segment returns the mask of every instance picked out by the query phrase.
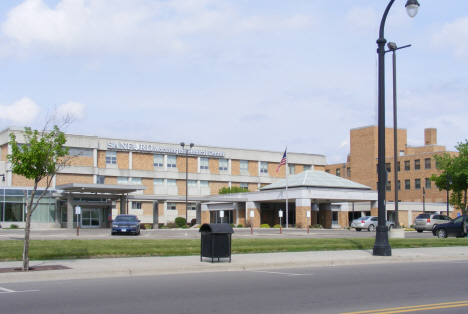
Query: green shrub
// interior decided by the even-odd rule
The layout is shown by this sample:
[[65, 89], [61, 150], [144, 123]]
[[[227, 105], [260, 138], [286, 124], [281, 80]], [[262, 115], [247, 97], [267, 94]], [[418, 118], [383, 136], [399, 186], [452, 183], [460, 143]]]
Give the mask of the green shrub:
[[318, 224], [317, 224], [312, 228], [322, 229], [322, 225]]
[[175, 219], [175, 223], [178, 228], [180, 228], [185, 225], [186, 225], [186, 219], [183, 217], [178, 217]]
[[181, 225], [183, 226], [180, 228], [186, 229], [190, 227], [187, 225]]
[[238, 224], [237, 227], [238, 228], [242, 228], [245, 227], [241, 224]]
[[281, 225], [277, 224], [272, 227], [274, 228], [281, 228]]
[[144, 229], [149, 230], [147, 229], [152, 229], [152, 225], [148, 224], [144, 224], [143, 227], [144, 225]]
[[196, 218], [195, 218], [191, 220], [190, 225], [192, 226], [196, 225]]
[[19, 227], [19, 226], [15, 224], [11, 224], [10, 227], [12, 229], [18, 229]]
[[271, 227], [267, 224], [263, 224], [259, 227], [262, 228], [269, 228]]
[[175, 223], [171, 222], [172, 223], [167, 223], [167, 228], [177, 228], [177, 225]]

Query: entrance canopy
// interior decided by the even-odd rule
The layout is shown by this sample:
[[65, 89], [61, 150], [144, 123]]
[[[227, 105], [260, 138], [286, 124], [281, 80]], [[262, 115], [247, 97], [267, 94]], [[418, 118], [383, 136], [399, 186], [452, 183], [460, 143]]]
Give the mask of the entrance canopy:
[[[122, 194], [131, 193], [139, 191], [142, 191], [146, 189], [146, 187], [141, 185], [119, 185], [97, 184], [73, 183], [69, 183], [71, 184], [67, 184], [56, 186], [56, 190], [61, 190], [66, 193], [91, 193], [96, 194], [94, 193], [111, 194]], [[53, 196], [58, 196], [57, 194]]]

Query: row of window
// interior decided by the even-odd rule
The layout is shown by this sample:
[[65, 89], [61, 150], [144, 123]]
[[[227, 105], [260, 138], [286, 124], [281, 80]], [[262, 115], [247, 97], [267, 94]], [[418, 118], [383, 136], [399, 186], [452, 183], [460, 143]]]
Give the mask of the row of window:
[[[117, 151], [106, 151], [106, 164], [117, 164]], [[166, 164], [167, 168], [176, 168], [177, 156], [173, 155], [166, 155]], [[155, 154], [153, 163], [156, 168], [160, 167], [164, 167], [164, 155]], [[204, 157], [200, 157], [200, 161], [199, 164], [200, 170], [209, 170], [209, 158]], [[221, 171], [228, 171], [228, 159], [219, 159], [219, 164], [218, 169]], [[240, 160], [240, 172], [248, 172], [248, 160]], [[268, 173], [268, 162], [263, 162], [263, 160], [260, 164], [260, 173]], [[289, 163], [288, 167], [289, 169], [289, 174], [295, 174], [295, 165]], [[304, 171], [313, 169], [311, 165], [304, 165]]]
[[[414, 179], [414, 189], [421, 189], [421, 179]], [[425, 187], [426, 189], [430, 189], [432, 185], [432, 181], [428, 178], [425, 178]], [[411, 188], [411, 180], [407, 179], [406, 181], [405, 179], [405, 190], [410, 190]], [[391, 191], [392, 187], [392, 182], [390, 181], [388, 181], [386, 186], [386, 190], [389, 191]], [[397, 185], [398, 190], [401, 190], [400, 184], [400, 180], [398, 180]], [[378, 188], [378, 183], [377, 186]]]
[[[132, 202], [132, 209], [142, 209], [142, 202]], [[170, 210], [176, 210], [176, 203], [167, 203], [167, 209]], [[194, 203], [188, 203], [187, 206], [188, 210], [196, 210], [196, 204]]]
[[[431, 158], [428, 158], [424, 159], [424, 165], [425, 169], [431, 169]], [[414, 170], [420, 170], [421, 168], [421, 161], [420, 159], [416, 159], [415, 161], [414, 159]], [[404, 170], [407, 171], [411, 171], [411, 162], [409, 161], [404, 161]], [[387, 172], [391, 172], [391, 163], [386, 163], [386, 170]], [[397, 170], [399, 173], [400, 169], [400, 162], [397, 162]], [[377, 173], [378, 171], [378, 164], [377, 166]]]
[[[142, 185], [142, 178], [128, 177], [117, 177], [117, 184], [121, 184]], [[177, 179], [170, 179], [154, 178], [153, 181], [153, 185], [164, 185], [164, 180], [168, 186], [173, 186], [177, 185]], [[105, 184], [105, 176], [97, 176], [97, 184]], [[200, 187], [209, 187], [209, 181], [200, 180]], [[187, 183], [188, 186], [197, 186], [197, 180], [188, 180]], [[240, 183], [240, 188], [248, 189], [248, 183]]]

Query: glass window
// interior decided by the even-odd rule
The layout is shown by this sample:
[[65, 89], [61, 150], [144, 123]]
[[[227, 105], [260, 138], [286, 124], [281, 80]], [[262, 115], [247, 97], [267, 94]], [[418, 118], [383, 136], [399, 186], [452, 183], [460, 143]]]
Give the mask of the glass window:
[[426, 178], [425, 181], [425, 187], [426, 189], [430, 189], [431, 187], [431, 180], [428, 178]]
[[156, 154], [155, 156], [154, 154], [154, 167], [163, 167], [164, 165], [164, 157], [165, 156], [161, 155]]
[[400, 172], [400, 163], [398, 160], [397, 165], [397, 171]]
[[326, 173], [330, 173], [330, 170], [326, 169], [328, 170], [325, 170]]
[[167, 203], [167, 209], [170, 210], [176, 210], [176, 203]]
[[388, 181], [386, 187], [386, 191], [391, 191], [391, 181]]
[[401, 190], [400, 180], [397, 181], [397, 186], [398, 190]]
[[405, 180], [405, 190], [410, 190], [410, 180]]
[[164, 183], [164, 179], [156, 178], [157, 179], [153, 179], [153, 184], [156, 185], [163, 185]]
[[340, 177], [341, 175], [341, 169], [339, 168], [337, 169], [336, 170], [336, 176]]
[[268, 173], [268, 163], [266, 162], [260, 162], [260, 173]]
[[142, 203], [140, 202], [132, 202], [132, 209], [142, 209]]
[[176, 180], [174, 179], [167, 179], [167, 185], [170, 186], [175, 186], [176, 184]]
[[128, 177], [117, 177], [117, 184], [128, 184]]
[[390, 163], [386, 163], [385, 166], [386, 166], [386, 170], [389, 174], [391, 171], [391, 164]]
[[420, 189], [421, 187], [420, 181], [422, 180], [419, 179], [415, 179], [415, 189]]
[[431, 169], [431, 160], [430, 158], [426, 158], [425, 161], [425, 169]]
[[406, 161], [404, 162], [405, 164], [405, 171], [410, 171], [410, 161]]
[[117, 154], [117, 152], [113, 151], [106, 151], [106, 164], [116, 164]]
[[338, 225], [338, 216], [339, 216], [337, 211], [332, 211], [332, 225]]
[[200, 181], [200, 186], [203, 187], [209, 187], [209, 181]]
[[242, 188], [248, 190], [248, 183], [240, 183], [240, 188]]
[[420, 170], [420, 160], [418, 159], [414, 161], [414, 166], [415, 170]]
[[190, 210], [196, 210], [196, 203], [187, 203], [187, 209]]
[[105, 184], [105, 176], [97, 176], [97, 184]]
[[347, 176], [348, 178], [351, 177], [351, 169], [349, 166], [347, 169]]
[[312, 166], [310, 165], [304, 165], [303, 167], [304, 171], [312, 170]]
[[175, 168], [177, 167], [176, 163], [177, 159], [177, 157], [173, 155], [168, 155], [167, 158], [167, 167], [170, 168]]
[[293, 164], [288, 164], [289, 174], [290, 175], [294, 175], [295, 173], [295, 165]]
[[131, 178], [131, 184], [136, 185], [141, 185], [142, 183], [142, 178]]
[[195, 180], [188, 180], [187, 183], [188, 186], [197, 186], [197, 181]]
[[23, 221], [23, 204], [19, 203], [4, 203], [5, 209], [5, 214], [4, 221], [13, 222], [19, 222]]
[[246, 160], [240, 160], [240, 171], [243, 172], [247, 172], [248, 170], [248, 161]]
[[227, 171], [228, 169], [228, 160], [226, 159], [219, 159], [219, 170], [222, 171]]
[[201, 157], [200, 160], [200, 169], [209, 169], [209, 159], [205, 157]]

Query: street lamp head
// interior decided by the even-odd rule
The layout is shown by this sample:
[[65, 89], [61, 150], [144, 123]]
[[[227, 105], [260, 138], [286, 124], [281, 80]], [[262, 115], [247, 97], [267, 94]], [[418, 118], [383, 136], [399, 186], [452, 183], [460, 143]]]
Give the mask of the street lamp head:
[[396, 43], [392, 42], [389, 42], [387, 45], [388, 49], [392, 51], [396, 50], [397, 48], [397, 47]]
[[194, 143], [190, 143], [190, 147], [191, 149], [194, 145]]
[[182, 142], [179, 144], [183, 147], [181, 148], [184, 148], [185, 144], [186, 143]]
[[407, 11], [407, 13], [412, 19], [418, 13], [418, 9], [420, 5], [417, 0], [408, 0], [405, 6]]

